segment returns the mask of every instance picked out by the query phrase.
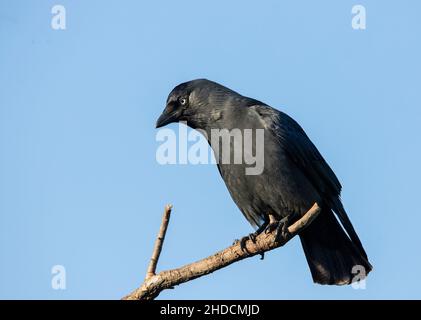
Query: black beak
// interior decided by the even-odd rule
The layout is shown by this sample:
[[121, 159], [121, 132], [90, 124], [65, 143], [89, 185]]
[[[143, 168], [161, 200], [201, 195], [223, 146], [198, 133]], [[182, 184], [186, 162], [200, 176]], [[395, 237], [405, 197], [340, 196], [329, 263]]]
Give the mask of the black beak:
[[179, 121], [179, 118], [181, 114], [181, 110], [179, 109], [174, 109], [174, 107], [172, 104], [168, 104], [158, 119], [156, 123], [156, 128], [159, 128], [171, 123]]
[[169, 114], [164, 111], [160, 116], [157, 121], [156, 124], [156, 128], [159, 128], [164, 126], [175, 121], [175, 118], [173, 114]]

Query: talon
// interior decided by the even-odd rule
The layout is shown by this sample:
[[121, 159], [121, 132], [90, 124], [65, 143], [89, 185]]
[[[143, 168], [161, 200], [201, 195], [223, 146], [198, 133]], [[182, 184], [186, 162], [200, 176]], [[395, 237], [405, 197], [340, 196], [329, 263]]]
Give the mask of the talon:
[[289, 232], [287, 223], [284, 223], [283, 227], [281, 231], [281, 234], [284, 239], [286, 239], [290, 236], [290, 232]]
[[[261, 225], [260, 225], [258, 229], [254, 232], [249, 234], [248, 236], [244, 237], [239, 240], [236, 239], [233, 243], [233, 245], [240, 243], [240, 247], [242, 251], [246, 251], [247, 253], [246, 244], [246, 243], [249, 239], [254, 245], [256, 242], [257, 236], [263, 232], [265, 231], [267, 234], [267, 230], [269, 226], [270, 225], [268, 221], [266, 221]], [[273, 224], [273, 229], [272, 231], [276, 229], [276, 224]], [[261, 258], [263, 261], [264, 257], [263, 253]]]
[[275, 240], [277, 242], [282, 242], [287, 240], [290, 235], [290, 232], [288, 231], [289, 221], [289, 216], [287, 216], [279, 221], [276, 229]]
[[265, 253], [264, 252], [259, 255], [261, 255], [260, 260], [264, 260]]
[[265, 229], [265, 233], [267, 234], [272, 232], [277, 229], [277, 228], [279, 221], [275, 215], [271, 214], [269, 214], [269, 222], [268, 220]]
[[279, 222], [277, 221], [275, 222], [271, 222], [273, 223], [268, 224], [265, 230], [266, 235], [267, 234], [272, 232], [277, 229], [278, 225]]
[[252, 233], [247, 236], [244, 237], [239, 240], [234, 241], [233, 245], [234, 244], [238, 244], [236, 243], [240, 242], [240, 247], [242, 251], [247, 251], [246, 248], [246, 242], [249, 240], [253, 242], [254, 243], [256, 243], [256, 238], [258, 234], [255, 232], [256, 233]]
[[250, 240], [254, 243], [256, 243], [256, 235], [257, 234], [253, 233], [248, 236]]
[[248, 237], [243, 237], [240, 241], [240, 247], [243, 252], [246, 252], [247, 251], [246, 247], [246, 243], [248, 239]]

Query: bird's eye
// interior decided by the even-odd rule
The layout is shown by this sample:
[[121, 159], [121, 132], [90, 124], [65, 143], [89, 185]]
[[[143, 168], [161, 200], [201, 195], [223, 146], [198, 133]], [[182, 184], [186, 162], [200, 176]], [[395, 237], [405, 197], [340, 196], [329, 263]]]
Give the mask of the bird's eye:
[[184, 97], [183, 97], [179, 99], [179, 101], [181, 105], [186, 105], [187, 101], [188, 100]]

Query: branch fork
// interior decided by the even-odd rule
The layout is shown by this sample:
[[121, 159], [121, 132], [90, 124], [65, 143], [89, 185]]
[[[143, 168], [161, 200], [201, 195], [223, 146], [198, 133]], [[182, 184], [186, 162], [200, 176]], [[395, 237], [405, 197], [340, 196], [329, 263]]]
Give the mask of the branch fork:
[[240, 243], [236, 243], [227, 248], [201, 260], [186, 265], [176, 269], [163, 271], [157, 274], [156, 271], [157, 265], [162, 248], [170, 218], [172, 207], [170, 204], [165, 207], [163, 218], [154, 247], [152, 255], [143, 284], [128, 295], [123, 298], [123, 300], [152, 300], [158, 296], [163, 290], [171, 289], [175, 286], [211, 273], [243, 259], [252, 257], [256, 255], [261, 255], [266, 252], [282, 246], [308, 226], [319, 214], [321, 209], [316, 202], [300, 219], [288, 227], [289, 237], [281, 242], [275, 242], [276, 234], [276, 230], [269, 233], [263, 232], [256, 237], [255, 242], [249, 241], [245, 243], [245, 250], [242, 250]]

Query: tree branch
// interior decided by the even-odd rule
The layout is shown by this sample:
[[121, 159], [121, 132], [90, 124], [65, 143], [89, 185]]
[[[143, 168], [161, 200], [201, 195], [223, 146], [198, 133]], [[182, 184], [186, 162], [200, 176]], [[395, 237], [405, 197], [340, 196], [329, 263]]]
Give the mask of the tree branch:
[[157, 265], [165, 238], [166, 233], [169, 222], [172, 206], [170, 205], [166, 205], [164, 212], [160, 229], [156, 240], [155, 243], [152, 255], [145, 279], [149, 279], [150, 278], [156, 274], [156, 269]]
[[237, 243], [204, 259], [192, 263], [176, 269], [163, 271], [155, 275], [156, 264], [158, 260], [169, 219], [171, 208], [167, 206], [164, 215], [163, 221], [156, 241], [153, 255], [149, 266], [147, 275], [142, 285], [131, 293], [123, 298], [125, 300], [151, 300], [157, 297], [163, 290], [172, 288], [177, 285], [211, 273], [238, 261], [269, 251], [284, 245], [296, 235], [305, 228], [317, 217], [321, 210], [316, 202], [310, 210], [297, 221], [288, 227], [289, 237], [282, 242], [275, 242], [275, 231], [268, 233], [263, 232], [257, 236], [255, 242], [247, 241], [245, 251], [241, 250], [240, 244]]

